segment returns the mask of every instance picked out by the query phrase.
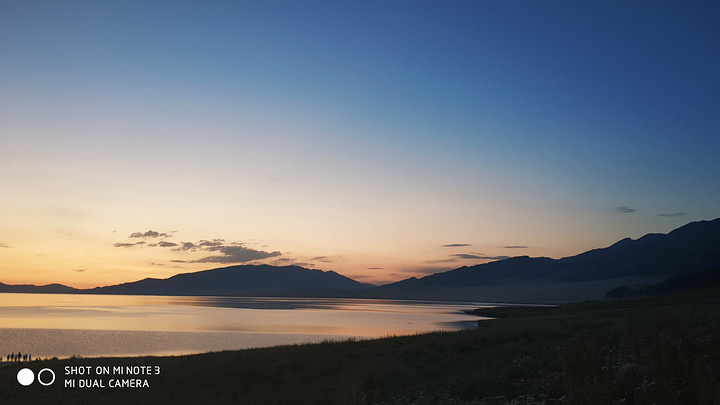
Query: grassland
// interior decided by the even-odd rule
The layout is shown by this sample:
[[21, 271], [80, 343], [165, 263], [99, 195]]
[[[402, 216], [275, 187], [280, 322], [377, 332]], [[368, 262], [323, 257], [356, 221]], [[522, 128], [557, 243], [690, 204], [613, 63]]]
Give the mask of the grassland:
[[[478, 310], [476, 314], [498, 318], [480, 322], [478, 329], [453, 332], [441, 332], [363, 341], [330, 342], [176, 357], [76, 359], [37, 362], [0, 369], [0, 404], [151, 404], [158, 403], [201, 404], [720, 404], [720, 289], [692, 293], [634, 300], [577, 303], [556, 307], [513, 307]], [[159, 365], [162, 374], [148, 377], [150, 388], [64, 388], [60, 382], [44, 388], [36, 383], [29, 387], [21, 387], [14, 378], [23, 365], [37, 371], [45, 367], [54, 369], [62, 380], [62, 371], [66, 365], [130, 365]]]

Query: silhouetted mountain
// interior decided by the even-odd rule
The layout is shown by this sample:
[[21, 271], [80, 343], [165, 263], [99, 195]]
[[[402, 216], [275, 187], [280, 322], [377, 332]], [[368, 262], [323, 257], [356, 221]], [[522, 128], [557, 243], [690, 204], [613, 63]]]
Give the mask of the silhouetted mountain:
[[7, 285], [0, 282], [0, 292], [5, 293], [76, 293], [80, 291], [80, 290], [60, 284], [52, 284], [40, 286], [32, 285]]
[[701, 269], [720, 268], [720, 218], [714, 220], [690, 223], [667, 234], [648, 234], [636, 240], [626, 238], [606, 248], [596, 249], [574, 256], [560, 259], [521, 256], [479, 265], [460, 268], [419, 278], [413, 278], [374, 288], [331, 271], [311, 270], [296, 266], [278, 267], [266, 265], [242, 265], [177, 275], [166, 279], [150, 278], [134, 282], [86, 290], [76, 290], [62, 285], [36, 286], [8, 286], [0, 283], [0, 292], [56, 292], [79, 293], [179, 295], [289, 295], [315, 297], [349, 297], [520, 302], [551, 303], [603, 298], [606, 292], [620, 285], [651, 285]]
[[711, 269], [687, 274], [672, 278], [663, 282], [646, 286], [624, 286], [618, 287], [606, 293], [606, 297], [613, 298], [627, 298], [645, 295], [652, 295], [671, 294], [710, 288], [720, 287], [720, 268]]
[[636, 240], [626, 238], [607, 248], [592, 250], [573, 257], [561, 259], [559, 263], [558, 278], [571, 281], [581, 281], [628, 276], [664, 275], [675, 276], [713, 267], [720, 266], [720, 218], [710, 221], [692, 222], [667, 234], [648, 234]]
[[527, 256], [520, 256], [475, 266], [466, 266], [446, 272], [433, 274], [419, 279], [413, 278], [380, 287], [377, 289], [389, 289], [401, 286], [404, 288], [411, 287], [465, 287], [488, 286], [511, 283], [515, 281], [520, 281], [537, 278], [544, 277], [556, 261], [547, 257], [531, 258]]
[[373, 287], [360, 283], [332, 271], [312, 270], [296, 266], [279, 267], [267, 265], [240, 265], [191, 273], [178, 274], [167, 279], [148, 278], [143, 280], [117, 285], [102, 287], [83, 291], [92, 293], [107, 294], [179, 295], [256, 295], [290, 293], [298, 291], [336, 289], [353, 290]]
[[[553, 301], [553, 294], [559, 300], [588, 299], [593, 298], [624, 282], [641, 283], [653, 283], [704, 268], [720, 267], [720, 218], [710, 221], [693, 222], [666, 234], [648, 234], [636, 240], [626, 238], [606, 248], [596, 249], [574, 256], [560, 259], [517, 257], [430, 275], [419, 279], [413, 278], [379, 287], [372, 291], [372, 296], [386, 298], [465, 299], [485, 300], [518, 301], [523, 294], [530, 301]], [[504, 298], [512, 293], [513, 299]]]

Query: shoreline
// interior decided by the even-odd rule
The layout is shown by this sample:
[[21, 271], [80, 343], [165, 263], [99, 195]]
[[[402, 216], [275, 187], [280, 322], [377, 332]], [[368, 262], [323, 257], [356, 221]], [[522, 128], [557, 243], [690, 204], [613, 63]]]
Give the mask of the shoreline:
[[[180, 356], [51, 360], [38, 362], [31, 369], [47, 368], [55, 371], [60, 379], [82, 384], [101, 384], [107, 388], [68, 388], [59, 385], [22, 387], [13, 380], [20, 366], [0, 368], [0, 401], [24, 404], [102, 402], [106, 404], [177, 403], [279, 403], [422, 404], [445, 403], [490, 405], [512, 403], [528, 404], [601, 403], [631, 401], [655, 403], [695, 403], [720, 401], [720, 383], [716, 378], [716, 365], [720, 363], [720, 289], [632, 300], [592, 301], [553, 307], [511, 307], [477, 311], [496, 318], [482, 323], [479, 329], [438, 332], [364, 340], [311, 343]], [[126, 365], [157, 367], [158, 374], [73, 376], [61, 374], [66, 366], [113, 371], [115, 366]], [[108, 388], [109, 378], [139, 378], [146, 388]]]

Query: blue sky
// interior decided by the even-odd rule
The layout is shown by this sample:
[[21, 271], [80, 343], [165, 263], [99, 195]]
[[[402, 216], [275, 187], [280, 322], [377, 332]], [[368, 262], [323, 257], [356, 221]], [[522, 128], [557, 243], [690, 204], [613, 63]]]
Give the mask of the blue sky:
[[[0, 182], [1, 256], [0, 282], [58, 282], [87, 286], [204, 269], [211, 263], [300, 264], [339, 272], [363, 281], [380, 283], [516, 255], [563, 257], [650, 232], [667, 232], [690, 221], [720, 217], [720, 135], [720, 51], [720, 7], [714, 3], [474, 1], [413, 2], [0, 2]], [[165, 236], [129, 237], [149, 230]]]

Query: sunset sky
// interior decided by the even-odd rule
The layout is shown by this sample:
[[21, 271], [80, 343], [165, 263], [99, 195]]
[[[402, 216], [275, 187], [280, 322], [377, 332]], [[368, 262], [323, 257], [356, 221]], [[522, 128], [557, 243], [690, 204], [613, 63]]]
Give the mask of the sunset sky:
[[0, 283], [59, 283], [84, 288], [244, 263], [295, 264], [337, 272], [363, 282], [384, 283], [518, 255], [564, 257], [652, 232], [664, 233], [689, 222], [720, 217], [720, 3], [714, 2], [542, 1], [20, 1], [0, 0]]

